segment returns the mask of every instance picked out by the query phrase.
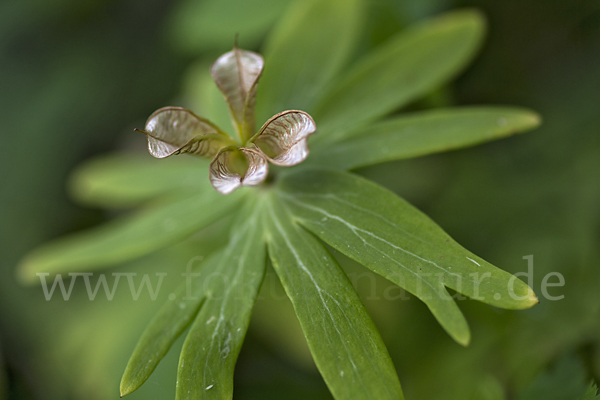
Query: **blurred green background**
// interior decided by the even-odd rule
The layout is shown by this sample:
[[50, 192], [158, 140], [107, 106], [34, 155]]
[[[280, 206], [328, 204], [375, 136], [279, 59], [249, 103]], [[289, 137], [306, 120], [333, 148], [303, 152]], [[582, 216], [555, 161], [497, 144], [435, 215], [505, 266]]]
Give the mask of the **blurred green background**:
[[[534, 290], [539, 294], [543, 275], [556, 271], [564, 275], [566, 286], [549, 290], [551, 295], [565, 295], [563, 301], [543, 301], [533, 309], [519, 312], [498, 310], [471, 300], [459, 303], [471, 325], [473, 339], [469, 348], [461, 348], [446, 335], [421, 302], [382, 299], [390, 285], [340, 256], [343, 265], [351, 274], [388, 347], [408, 399], [577, 399], [591, 379], [600, 380], [600, 23], [599, 0], [421, 0], [417, 1], [371, 0], [360, 52], [366, 52], [411, 22], [457, 7], [477, 7], [489, 20], [489, 36], [479, 58], [453, 83], [409, 107], [415, 109], [462, 104], [501, 104], [525, 106], [540, 112], [545, 124], [534, 132], [470, 149], [378, 166], [358, 171], [399, 193], [425, 212], [468, 249], [511, 273], [527, 271], [526, 255], [534, 255]], [[145, 138], [131, 129], [142, 126], [150, 112], [165, 105], [183, 105], [202, 112], [204, 97], [197, 91], [209, 64], [230, 47], [237, 32], [241, 47], [259, 51], [263, 38], [291, 1], [287, 0], [87, 0], [29, 0], [0, 2], [0, 141], [3, 152], [0, 161], [0, 399], [117, 399], [119, 378], [145, 324], [170, 291], [166, 280], [158, 300], [132, 301], [126, 289], [112, 300], [88, 301], [83, 285], [77, 285], [70, 301], [45, 301], [40, 287], [23, 287], [15, 280], [15, 268], [24, 253], [47, 240], [97, 224], [114, 213], [79, 207], [69, 199], [66, 184], [71, 170], [85, 159], [115, 150], [145, 153]], [[270, 271], [236, 370], [236, 399], [331, 399], [315, 368], [276, 277]], [[160, 399], [173, 398], [178, 350], [173, 349], [144, 387], [129, 398]], [[151, 274], [166, 267], [181, 272], [189, 259], [189, 249], [172, 248], [110, 272], [124, 270]], [[217, 243], [201, 236], [190, 239], [198, 255], [208, 253]]]

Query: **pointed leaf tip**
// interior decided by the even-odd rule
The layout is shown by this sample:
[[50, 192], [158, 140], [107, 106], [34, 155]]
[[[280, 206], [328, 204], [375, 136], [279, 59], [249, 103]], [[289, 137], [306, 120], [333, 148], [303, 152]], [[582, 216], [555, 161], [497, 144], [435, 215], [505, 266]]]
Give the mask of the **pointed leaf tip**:
[[527, 119], [529, 123], [529, 129], [533, 129], [541, 125], [543, 121], [543, 119], [541, 115], [535, 112], [531, 111], [530, 110], [527, 116]]
[[343, 172], [328, 170], [304, 170], [286, 176], [278, 182], [278, 193], [298, 223], [340, 252], [407, 290], [425, 303], [444, 329], [459, 343], [466, 346], [470, 339], [468, 324], [454, 299], [444, 289], [449, 288], [460, 294], [496, 307], [508, 309], [521, 309], [531, 307], [537, 300], [530, 287], [512, 275], [493, 266], [465, 249], [451, 239], [445, 232], [426, 216], [393, 193], [362, 178]]
[[532, 307], [540, 303], [539, 299], [531, 287], [528, 286], [528, 292], [527, 299], [524, 305], [523, 309], [531, 308]]
[[120, 398], [122, 398], [127, 395], [133, 392], [135, 390], [131, 390], [131, 388], [124, 385], [124, 381], [121, 381], [120, 388]]

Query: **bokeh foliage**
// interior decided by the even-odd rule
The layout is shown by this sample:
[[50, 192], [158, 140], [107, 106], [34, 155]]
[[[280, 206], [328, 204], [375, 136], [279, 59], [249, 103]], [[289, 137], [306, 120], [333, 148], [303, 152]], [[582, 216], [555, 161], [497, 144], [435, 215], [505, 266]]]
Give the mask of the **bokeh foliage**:
[[[504, 398], [531, 388], [537, 376], [563, 354], [574, 353], [583, 361], [581, 382], [598, 377], [600, 366], [598, 240], [600, 147], [598, 103], [600, 95], [600, 8], [595, 1], [503, 2], [481, 1], [370, 2], [367, 36], [361, 38], [364, 52], [417, 18], [457, 6], [476, 5], [490, 18], [490, 33], [480, 58], [456, 83], [411, 106], [416, 111], [427, 105], [494, 103], [517, 104], [535, 109], [544, 116], [544, 128], [527, 135], [472, 149], [406, 162], [395, 162], [361, 171], [411, 200], [469, 249], [511, 272], [526, 271], [525, 255], [535, 255], [534, 289], [538, 291], [543, 275], [556, 270], [565, 275], [564, 301], [544, 302], [528, 312], [490, 312], [489, 307], [471, 302], [460, 302], [473, 330], [473, 342], [467, 350], [453, 343], [416, 300], [382, 300], [385, 284], [342, 256], [342, 265], [359, 277], [358, 288], [390, 351], [409, 399], [445, 398]], [[182, 97], [195, 89], [180, 86], [190, 63], [208, 64], [239, 29], [241, 45], [257, 46], [276, 17], [268, 1], [245, 14], [249, 20], [263, 22], [209, 36], [215, 43], [199, 43], [177, 18], [191, 18], [183, 3], [173, 6], [156, 1], [99, 1], [96, 2], [4, 2], [0, 7], [0, 95], [3, 147], [8, 150], [0, 159], [2, 186], [0, 196], [2, 263], [0, 285], [0, 335], [11, 398], [116, 398], [117, 384], [128, 356], [147, 319], [162, 302], [141, 299], [134, 306], [125, 293], [111, 302], [88, 302], [83, 287], [77, 287], [73, 300], [45, 302], [39, 288], [23, 289], [15, 283], [14, 268], [19, 258], [31, 247], [56, 236], [86, 227], [108, 217], [101, 212], [80, 209], [67, 200], [64, 184], [69, 170], [85, 158], [112, 149], [143, 148], [143, 138], [134, 137], [129, 128], [140, 124], [152, 110], [167, 103], [189, 104], [202, 101]], [[303, 340], [293, 329], [293, 317], [286, 302], [260, 301], [236, 374], [239, 398], [330, 398], [305, 351]], [[191, 255], [208, 255], [215, 244], [200, 236], [178, 248], [137, 262], [126, 270], [153, 273], [168, 264], [182, 271]], [[169, 356], [143, 391], [133, 395], [148, 399], [172, 396], [176, 358]], [[577, 386], [563, 398], [577, 398], [586, 386]], [[272, 334], [279, 329], [291, 329], [290, 335]], [[204, 1], [208, 10], [219, 2]], [[230, 15], [218, 9], [215, 15]]]

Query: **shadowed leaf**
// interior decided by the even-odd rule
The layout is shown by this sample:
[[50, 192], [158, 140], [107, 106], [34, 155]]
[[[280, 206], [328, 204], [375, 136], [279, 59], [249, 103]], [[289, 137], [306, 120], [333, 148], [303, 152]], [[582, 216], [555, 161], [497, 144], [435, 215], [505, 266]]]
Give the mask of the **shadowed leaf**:
[[567, 353], [562, 356], [549, 368], [541, 373], [527, 386], [520, 391], [515, 397], [516, 400], [556, 400], [571, 399], [586, 400], [589, 398], [593, 400], [596, 393], [589, 385], [586, 377], [587, 373], [585, 366], [579, 356], [574, 353]]

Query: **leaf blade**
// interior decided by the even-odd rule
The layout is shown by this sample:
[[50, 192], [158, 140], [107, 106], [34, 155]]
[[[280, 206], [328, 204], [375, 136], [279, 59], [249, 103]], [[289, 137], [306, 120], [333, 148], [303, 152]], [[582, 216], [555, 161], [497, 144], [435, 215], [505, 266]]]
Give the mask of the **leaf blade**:
[[314, 142], [320, 145], [337, 141], [343, 138], [348, 130], [387, 114], [426, 94], [446, 82], [458, 73], [474, 56], [481, 43], [485, 26], [484, 18], [476, 11], [468, 10], [449, 13], [425, 22], [401, 32], [356, 65], [326, 94], [315, 110], [313, 115], [324, 135], [315, 138]]
[[134, 350], [128, 362], [120, 383], [120, 393], [122, 397], [135, 391], [148, 379], [174, 343], [181, 334], [193, 321], [205, 300], [204, 286], [198, 283], [211, 276], [217, 268], [223, 252], [219, 251], [204, 262], [199, 272], [185, 278], [187, 279], [196, 278], [192, 281], [186, 280], [178, 289], [173, 299], [169, 299], [161, 308], [145, 329]]
[[402, 390], [392, 363], [378, 332], [348, 279], [335, 260], [314, 237], [293, 223], [282, 206], [280, 199], [272, 199], [268, 207], [267, 225], [269, 229], [268, 248], [275, 269], [295, 310], [318, 368], [336, 399], [403, 399]]
[[407, 115], [381, 122], [359, 130], [347, 139], [330, 147], [316, 150], [310, 163], [334, 168], [353, 169], [393, 160], [405, 159], [462, 148], [505, 137], [517, 133], [525, 132], [538, 126], [541, 118], [536, 114], [526, 109], [500, 107], [462, 107], [443, 110], [426, 111]]
[[[445, 330], [458, 342], [465, 345], [469, 342], [470, 336], [467, 324], [456, 304], [446, 291], [447, 287], [472, 298], [501, 308], [516, 309], [528, 308], [537, 303], [537, 298], [526, 284], [464, 249], [426, 216], [394, 194], [366, 180], [344, 172], [316, 170], [301, 172], [287, 176], [280, 183], [281, 195], [301, 224], [334, 248], [402, 287], [425, 302]], [[514, 291], [507, 293], [509, 283]]]
[[596, 400], [600, 399], [600, 394], [598, 393], [598, 389], [597, 385], [593, 382], [592, 381], [584, 394], [579, 400]]
[[223, 287], [214, 284], [214, 278], [210, 283], [206, 292], [206, 299], [184, 343], [179, 362], [176, 399], [231, 399], [233, 392], [233, 374], [236, 360], [249, 324], [250, 315], [264, 277], [266, 266], [266, 252], [260, 219], [260, 204], [254, 203], [241, 212], [237, 227], [215, 270], [215, 276], [223, 277]]
[[21, 280], [31, 283], [37, 279], [36, 272], [47, 272], [53, 274], [76, 270], [78, 272], [115, 265], [147, 254], [181, 240], [222, 217], [243, 198], [243, 194], [224, 197], [215, 191], [199, 194], [189, 195], [175, 201], [144, 210], [136, 214], [112, 221], [106, 224], [50, 242], [34, 250], [20, 262], [18, 273]]
[[[263, 121], [281, 110], [296, 109], [308, 111], [315, 100], [321, 96], [323, 86], [339, 71], [354, 49], [358, 36], [363, 14], [362, 0], [301, 0], [294, 3], [284, 15], [268, 37], [264, 51], [266, 72], [261, 83], [258, 102], [258, 115]], [[323, 35], [327, 35], [327, 40], [323, 40]]]
[[189, 157], [179, 157], [160, 160], [147, 156], [142, 157], [129, 154], [112, 154], [93, 159], [84, 163], [77, 168], [70, 177], [68, 185], [69, 192], [76, 201], [88, 205], [114, 208], [131, 207], [163, 195], [167, 195], [176, 191], [200, 192], [212, 190], [205, 177], [198, 173], [209, 164], [203, 160]]

